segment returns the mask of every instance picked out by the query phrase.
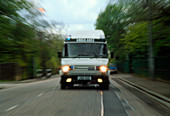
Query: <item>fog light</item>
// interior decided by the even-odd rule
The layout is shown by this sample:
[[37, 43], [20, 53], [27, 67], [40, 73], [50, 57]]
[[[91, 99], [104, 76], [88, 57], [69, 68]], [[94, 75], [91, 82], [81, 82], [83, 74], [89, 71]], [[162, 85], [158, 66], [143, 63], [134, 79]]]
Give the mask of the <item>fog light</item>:
[[98, 83], [102, 83], [104, 81], [100, 78], [97, 79]]
[[66, 82], [71, 82], [72, 80], [72, 78], [68, 78], [67, 77]]

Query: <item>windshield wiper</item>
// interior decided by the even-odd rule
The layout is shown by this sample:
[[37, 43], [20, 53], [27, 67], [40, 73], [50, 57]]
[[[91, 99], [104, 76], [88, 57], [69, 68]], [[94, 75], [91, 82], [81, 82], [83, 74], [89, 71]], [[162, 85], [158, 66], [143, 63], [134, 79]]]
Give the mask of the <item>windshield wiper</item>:
[[93, 52], [95, 58], [99, 58], [106, 57], [106, 55], [104, 54], [98, 54], [95, 52]]
[[98, 52], [93, 52], [93, 53], [95, 57], [96, 58], [101, 57], [99, 56], [103, 56], [98, 54], [100, 50], [96, 51]]

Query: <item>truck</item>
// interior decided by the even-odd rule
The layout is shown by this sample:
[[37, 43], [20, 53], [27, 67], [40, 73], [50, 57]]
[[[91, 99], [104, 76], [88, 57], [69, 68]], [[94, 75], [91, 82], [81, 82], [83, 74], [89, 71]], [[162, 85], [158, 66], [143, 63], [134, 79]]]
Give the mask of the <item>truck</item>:
[[110, 74], [117, 74], [118, 73], [117, 66], [115, 63], [109, 63], [108, 68], [110, 70]]
[[[109, 79], [110, 73], [107, 66], [109, 61], [108, 57], [107, 42], [106, 43], [104, 32], [101, 30], [88, 30], [86, 31], [75, 31], [68, 33], [64, 41], [63, 52], [62, 51], [61, 64], [61, 69], [59, 72], [61, 76], [60, 84], [61, 88], [61, 89], [65, 89], [68, 87], [72, 87], [75, 85], [85, 85], [98, 86], [102, 89], [108, 90], [109, 88]], [[61, 52], [57, 54], [60, 54], [61, 57]]]

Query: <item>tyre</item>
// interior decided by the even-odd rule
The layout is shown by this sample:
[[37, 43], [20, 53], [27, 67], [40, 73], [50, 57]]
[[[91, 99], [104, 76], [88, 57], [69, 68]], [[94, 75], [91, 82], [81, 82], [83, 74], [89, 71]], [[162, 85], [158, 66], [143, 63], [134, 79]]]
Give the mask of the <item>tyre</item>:
[[72, 88], [73, 88], [74, 84], [71, 84], [67, 87]]
[[109, 84], [107, 84], [104, 86], [104, 90], [109, 90]]
[[61, 84], [61, 89], [65, 89], [67, 87], [63, 84]]
[[103, 90], [109, 90], [109, 84], [102, 84], [104, 85], [100, 85], [100, 88]]

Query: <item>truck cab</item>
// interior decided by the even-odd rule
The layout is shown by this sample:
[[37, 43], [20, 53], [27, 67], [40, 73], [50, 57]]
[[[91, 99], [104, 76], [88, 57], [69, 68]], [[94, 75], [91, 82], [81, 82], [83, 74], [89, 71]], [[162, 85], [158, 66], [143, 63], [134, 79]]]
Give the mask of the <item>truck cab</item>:
[[91, 31], [77, 31], [69, 33], [66, 37], [64, 41], [63, 51], [61, 60], [61, 64], [62, 66], [60, 72], [61, 78], [60, 82], [61, 86], [61, 89], [65, 89], [67, 87], [72, 87], [76, 84], [81, 85], [98, 85], [103, 89], [109, 89], [109, 76], [110, 74], [108, 70], [107, 65], [109, 60], [108, 59], [107, 43], [105, 40], [105, 36], [102, 30], [95, 30]]

